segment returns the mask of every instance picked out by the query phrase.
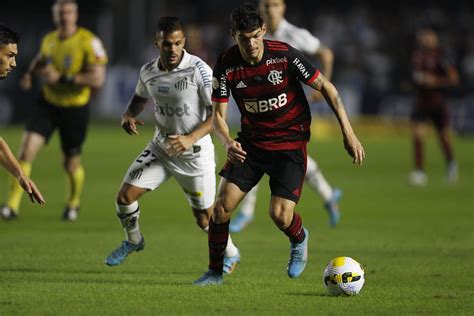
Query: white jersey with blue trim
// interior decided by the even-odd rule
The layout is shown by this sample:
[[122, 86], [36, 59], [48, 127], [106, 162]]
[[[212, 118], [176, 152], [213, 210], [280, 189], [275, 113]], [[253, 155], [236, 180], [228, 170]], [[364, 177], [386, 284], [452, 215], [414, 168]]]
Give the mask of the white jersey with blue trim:
[[321, 45], [320, 40], [314, 36], [307, 30], [296, 26], [290, 23], [286, 19], [282, 19], [275, 32], [271, 34], [267, 32], [264, 37], [265, 39], [285, 42], [289, 44], [293, 47], [299, 50], [308, 55], [314, 55]]
[[[212, 70], [202, 59], [183, 50], [183, 56], [180, 64], [170, 71], [161, 70], [158, 65], [159, 57], [147, 63], [141, 68], [138, 82], [135, 91], [138, 96], [145, 98], [151, 98], [155, 105], [155, 116], [156, 130], [154, 140], [151, 142], [159, 145], [165, 141], [168, 135], [185, 135], [189, 134], [201, 125], [210, 114], [212, 104], [211, 99]], [[212, 146], [210, 135], [206, 135], [198, 141], [195, 145], [206, 146]]]

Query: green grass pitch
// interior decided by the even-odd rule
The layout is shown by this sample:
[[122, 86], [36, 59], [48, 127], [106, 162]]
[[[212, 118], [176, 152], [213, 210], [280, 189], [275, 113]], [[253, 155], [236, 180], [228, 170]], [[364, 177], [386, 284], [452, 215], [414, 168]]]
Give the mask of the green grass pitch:
[[[443, 159], [435, 139], [430, 137], [427, 147], [427, 168], [429, 183], [424, 189], [407, 186], [407, 177], [412, 165], [409, 135], [377, 137], [369, 134], [360, 136], [368, 156], [362, 167], [353, 166], [343, 147], [339, 136], [311, 142], [307, 150], [317, 160], [329, 182], [343, 190], [341, 224], [335, 229], [330, 229], [321, 199], [306, 186], [297, 209], [310, 232], [308, 265], [300, 279], [289, 279], [286, 274], [289, 246], [288, 240], [273, 224], [268, 215], [268, 178], [264, 178], [260, 191], [256, 219], [245, 232], [232, 236], [242, 253], [242, 262], [221, 287], [197, 288], [191, 283], [207, 269], [207, 236], [198, 229], [183, 195], [175, 181], [171, 180], [157, 191], [147, 194], [141, 201], [140, 227], [146, 239], [145, 251], [131, 254], [123, 265], [111, 268], [104, 264], [105, 256], [123, 240], [124, 233], [115, 215], [114, 198], [126, 169], [152, 136], [152, 123], [147, 123], [136, 138], [126, 135], [118, 125], [92, 125], [84, 152], [86, 182], [80, 216], [76, 223], [64, 223], [60, 219], [66, 192], [65, 177], [62, 170], [57, 135], [41, 153], [34, 165], [32, 176], [46, 197], [48, 203], [44, 206], [32, 205], [24, 198], [19, 220], [15, 222], [0, 222], [0, 314], [90, 314], [272, 314], [302, 315], [383, 314], [404, 315], [408, 314], [473, 315], [474, 306], [474, 139], [457, 137], [455, 142], [460, 171], [459, 184], [451, 186], [445, 183]], [[361, 294], [355, 297], [329, 297], [322, 284], [322, 271], [329, 260], [338, 256], [351, 256], [365, 267], [366, 282]], [[18, 149], [21, 132], [20, 128], [3, 128], [0, 132], [14, 150]], [[6, 174], [2, 169], [0, 180], [2, 201], [6, 191]], [[223, 164], [222, 146], [216, 145], [219, 155], [218, 168]]]

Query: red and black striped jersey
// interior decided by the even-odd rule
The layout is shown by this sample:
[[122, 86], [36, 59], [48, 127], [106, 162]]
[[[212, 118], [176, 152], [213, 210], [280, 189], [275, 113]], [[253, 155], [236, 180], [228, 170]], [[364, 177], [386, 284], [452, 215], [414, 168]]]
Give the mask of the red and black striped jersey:
[[244, 61], [237, 45], [224, 52], [219, 58], [213, 72], [213, 85], [212, 100], [221, 103], [227, 103], [231, 93], [241, 113], [241, 130], [238, 138], [268, 150], [290, 150], [299, 148], [309, 140], [310, 134], [311, 114], [307, 100], [300, 82], [311, 84], [319, 74], [319, 70], [314, 67], [301, 52], [283, 42], [264, 40], [264, 54], [262, 59], [259, 63], [252, 65]]
[[413, 77], [417, 88], [417, 105], [423, 107], [436, 107], [445, 103], [444, 95], [445, 93], [443, 88], [429, 88], [422, 86], [416, 84], [416, 77], [425, 75], [427, 74], [437, 76], [446, 76], [449, 67], [452, 67], [452, 63], [447, 60], [439, 49], [431, 50], [420, 50], [415, 50], [412, 56]]

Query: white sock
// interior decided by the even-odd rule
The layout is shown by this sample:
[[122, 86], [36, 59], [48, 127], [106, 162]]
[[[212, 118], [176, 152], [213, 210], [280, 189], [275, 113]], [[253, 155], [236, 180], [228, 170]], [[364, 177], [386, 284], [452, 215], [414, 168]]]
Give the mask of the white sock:
[[234, 245], [231, 237], [229, 233], [228, 240], [225, 251], [225, 256], [228, 257], [232, 257], [237, 255], [238, 251], [237, 247]]
[[141, 233], [139, 229], [138, 219], [140, 214], [140, 210], [139, 205], [137, 201], [136, 201], [129, 205], [121, 205], [116, 202], [116, 208], [117, 214], [126, 232], [127, 238], [128, 241], [134, 244], [138, 244], [141, 241], [142, 237]]
[[315, 160], [308, 156], [307, 157], [307, 169], [305, 179], [306, 181], [313, 190], [319, 193], [319, 195], [323, 198], [325, 202], [329, 202], [333, 195], [333, 190], [324, 177]]
[[254, 215], [258, 189], [258, 184], [251, 189], [240, 203], [240, 212], [244, 215], [248, 217], [253, 217]]
[[[234, 245], [231, 237], [229, 233], [228, 240], [225, 251], [225, 256], [228, 257], [232, 257], [238, 254], [238, 248]], [[209, 229], [209, 226], [206, 227], [202, 229], [205, 233], [208, 233]]]

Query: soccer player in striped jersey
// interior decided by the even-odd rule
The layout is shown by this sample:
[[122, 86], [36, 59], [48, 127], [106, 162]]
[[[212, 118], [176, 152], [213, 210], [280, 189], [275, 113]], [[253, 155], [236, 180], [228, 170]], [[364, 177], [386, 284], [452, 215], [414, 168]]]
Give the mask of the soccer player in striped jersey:
[[[285, 42], [309, 56], [313, 56], [321, 61], [321, 71], [328, 80], [331, 80], [333, 65], [333, 53], [331, 49], [322, 45], [319, 39], [312, 35], [308, 30], [301, 28], [289, 23], [284, 17], [286, 5], [284, 0], [259, 0], [259, 8], [267, 28], [264, 39], [275, 40]], [[334, 188], [328, 183], [315, 159], [307, 155], [307, 167], [305, 179], [306, 183], [315, 191], [320, 195], [324, 202], [324, 206], [329, 216], [329, 226], [334, 227], [339, 223], [340, 217], [340, 212], [338, 202], [341, 196], [341, 190]], [[242, 230], [253, 221], [255, 208], [258, 185], [256, 185], [240, 203], [240, 212], [231, 220], [230, 229], [231, 232], [238, 232]], [[310, 97], [312, 101], [320, 100], [322, 96], [320, 92], [312, 89], [313, 93]]]
[[[27, 71], [22, 77], [20, 84], [24, 90], [30, 90], [33, 77], [37, 76], [42, 81], [41, 95], [30, 116], [27, 121], [19, 156], [20, 163], [24, 173], [29, 175], [34, 161], [39, 152], [48, 142], [55, 130], [59, 130], [63, 162], [63, 167], [66, 173], [69, 192], [61, 218], [66, 221], [73, 221], [77, 219], [80, 206], [80, 200], [85, 178], [85, 173], [81, 160], [82, 147], [86, 138], [89, 121], [89, 105], [92, 89], [99, 89], [105, 81], [105, 66], [107, 62], [107, 56], [100, 39], [88, 30], [77, 25], [78, 15], [78, 6], [75, 0], [56, 0], [52, 7], [53, 20], [57, 28], [43, 37], [39, 53], [32, 61]], [[11, 177], [6, 203], [1, 209], [1, 216], [5, 219], [12, 219], [18, 215], [23, 191]]]
[[[0, 164], [14, 177], [21, 188], [28, 193], [32, 202], [37, 202], [41, 204], [45, 202], [40, 191], [37, 188], [34, 182], [26, 175], [24, 173], [19, 163], [11, 151], [6, 141], [0, 136]], [[13, 31], [4, 25], [0, 25], [0, 79], [5, 79], [16, 66], [16, 57], [18, 53], [19, 34]]]
[[424, 128], [424, 124], [427, 120], [431, 120], [434, 125], [446, 163], [447, 172], [446, 177], [448, 183], [453, 184], [457, 182], [458, 174], [458, 170], [454, 155], [449, 118], [449, 108], [445, 99], [445, 89], [459, 84], [459, 75], [457, 70], [453, 63], [448, 60], [441, 49], [438, 36], [434, 30], [430, 28], [423, 28], [418, 31], [417, 36], [417, 48], [413, 53], [412, 59], [413, 81], [417, 91], [416, 99], [411, 116], [413, 138], [414, 158], [415, 169], [410, 173], [409, 180], [410, 184], [417, 186], [422, 186], [426, 184], [427, 178], [425, 171], [423, 147], [425, 133]]
[[[116, 199], [116, 211], [128, 238], [106, 258], [106, 265], [113, 266], [122, 263], [130, 253], [144, 249], [144, 239], [139, 229], [138, 219], [140, 214], [138, 199], [146, 193], [158, 188], [171, 177], [175, 178], [181, 187], [191, 207], [198, 226], [207, 233], [209, 225], [209, 219], [215, 199], [216, 186], [214, 148], [210, 135], [211, 129], [211, 84], [212, 72], [209, 66], [198, 57], [190, 54], [184, 50], [185, 42], [184, 33], [179, 19], [175, 17], [163, 17], [159, 21], [155, 37], [155, 43], [160, 52], [160, 56], [144, 65], [141, 69], [135, 92], [126, 111], [122, 117], [122, 126], [129, 135], [138, 134], [137, 126], [144, 123], [136, 118], [143, 110], [148, 99], [152, 99], [155, 105], [155, 117], [156, 129], [154, 137], [128, 169]], [[230, 274], [240, 259], [239, 252], [229, 237], [224, 246], [225, 254], [225, 272]]]
[[[319, 71], [312, 66], [301, 52], [282, 42], [264, 40], [266, 27], [256, 8], [250, 4], [243, 4], [231, 13], [231, 33], [237, 44], [223, 53], [219, 58], [214, 68], [213, 77], [213, 110], [212, 121], [216, 135], [224, 145], [227, 152], [227, 162], [219, 174], [223, 177], [219, 190], [217, 199], [209, 225], [209, 270], [193, 283], [202, 286], [223, 284], [224, 248], [228, 240], [230, 218], [235, 208], [242, 199], [260, 180], [265, 173], [270, 177], [269, 183], [272, 195], [269, 210], [271, 218], [279, 229], [290, 239], [290, 256], [287, 269], [288, 277], [295, 278], [300, 276], [306, 266], [307, 256], [308, 231], [303, 226], [302, 219], [294, 210], [300, 196], [306, 169], [306, 145], [310, 137], [311, 112], [301, 84], [304, 83], [321, 92], [336, 115], [342, 131], [345, 148], [352, 157], [354, 163], [361, 164], [365, 156], [363, 147], [354, 133], [337, 90]], [[241, 114], [241, 129], [236, 139], [231, 138], [226, 120], [228, 102], [231, 92]]]

